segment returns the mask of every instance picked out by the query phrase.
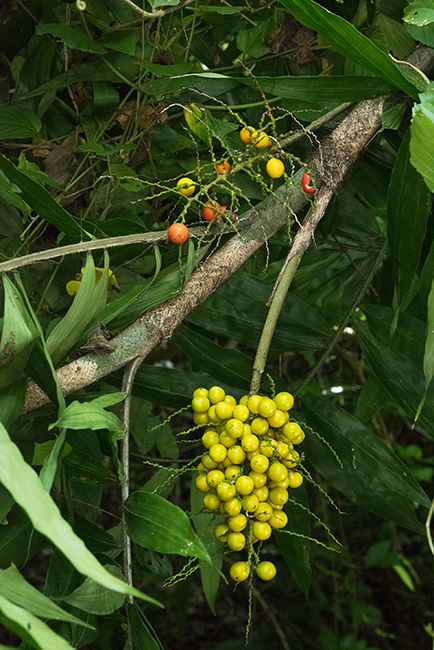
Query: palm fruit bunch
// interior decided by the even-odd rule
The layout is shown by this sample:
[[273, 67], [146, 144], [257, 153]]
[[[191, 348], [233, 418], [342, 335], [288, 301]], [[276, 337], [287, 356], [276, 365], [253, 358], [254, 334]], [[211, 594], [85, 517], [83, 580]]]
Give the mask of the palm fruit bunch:
[[[280, 392], [273, 398], [257, 395], [245, 395], [238, 402], [217, 385], [209, 389], [199, 388], [193, 392], [192, 407], [195, 425], [205, 425], [202, 442], [206, 450], [197, 468], [196, 486], [199, 491], [205, 493], [203, 501], [205, 509], [224, 515], [225, 522], [216, 525], [215, 536], [233, 551], [241, 551], [246, 545], [266, 540], [271, 536], [272, 530], [285, 527], [288, 520], [283, 508], [289, 497], [287, 488], [297, 488], [303, 483], [303, 475], [295, 469], [300, 462], [300, 455], [293, 447], [304, 440], [305, 434], [297, 422], [291, 422], [288, 411], [293, 407], [294, 399], [289, 392]], [[237, 562], [231, 566], [231, 577], [237, 582], [247, 579], [251, 568], [247, 562]], [[256, 567], [256, 573], [263, 579], [270, 580], [275, 574], [275, 569], [271, 562], [260, 562]]]

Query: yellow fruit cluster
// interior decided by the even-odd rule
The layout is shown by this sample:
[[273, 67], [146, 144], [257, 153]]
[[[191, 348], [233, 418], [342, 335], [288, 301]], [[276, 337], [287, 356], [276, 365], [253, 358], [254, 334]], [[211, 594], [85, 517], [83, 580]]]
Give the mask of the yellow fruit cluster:
[[[215, 531], [216, 537], [234, 551], [241, 551], [247, 543], [267, 540], [274, 529], [284, 528], [288, 520], [283, 508], [289, 497], [287, 489], [299, 487], [303, 481], [303, 475], [295, 469], [300, 461], [300, 455], [293, 447], [304, 440], [305, 434], [298, 424], [290, 421], [289, 412], [294, 402], [293, 396], [287, 392], [278, 393], [273, 399], [258, 395], [245, 395], [238, 402], [217, 385], [209, 389], [199, 388], [194, 392], [192, 402], [195, 423], [206, 425], [206, 429], [202, 436], [202, 441], [206, 450], [197, 468], [196, 488], [205, 494], [203, 502], [206, 509], [222, 513], [226, 521], [217, 525]], [[231, 576], [238, 582], [248, 578], [249, 571], [232, 571]], [[267, 573], [271, 579], [273, 571]]]

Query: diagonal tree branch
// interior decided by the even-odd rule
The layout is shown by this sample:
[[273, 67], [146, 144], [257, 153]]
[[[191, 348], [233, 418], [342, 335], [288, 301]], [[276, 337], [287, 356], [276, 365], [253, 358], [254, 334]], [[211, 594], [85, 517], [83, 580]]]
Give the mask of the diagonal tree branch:
[[[306, 203], [306, 197], [298, 185], [302, 171], [295, 175], [287, 188], [283, 188], [251, 211], [245, 229], [241, 230], [196, 269], [178, 296], [147, 312], [112, 340], [115, 350], [111, 352], [96, 352], [88, 354], [57, 370], [64, 395], [70, 394], [98, 380], [139, 357], [145, 358], [156, 345], [166, 338], [170, 338], [176, 328], [193, 309], [203, 302], [255, 252], [267, 239], [288, 222], [288, 217], [300, 211]], [[386, 96], [360, 102], [329, 136], [324, 139], [308, 162], [317, 187], [325, 187], [321, 193], [321, 210], [310, 210], [295, 238], [290, 253], [290, 257], [301, 257], [310, 244], [312, 236], [329, 200], [361, 152], [381, 127], [383, 106]], [[31, 380], [26, 395], [25, 412], [35, 409], [49, 401], [48, 396]], [[418, 48], [415, 58], [417, 67], [424, 68], [433, 60], [432, 51], [427, 48]]]

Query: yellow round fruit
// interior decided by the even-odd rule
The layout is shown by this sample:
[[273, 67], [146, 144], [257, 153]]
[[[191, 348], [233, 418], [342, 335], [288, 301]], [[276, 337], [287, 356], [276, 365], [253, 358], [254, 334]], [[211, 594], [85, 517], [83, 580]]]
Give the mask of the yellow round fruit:
[[275, 397], [274, 400], [276, 404], [277, 408], [283, 411], [287, 411], [291, 409], [294, 403], [294, 399], [293, 395], [286, 391], [278, 393]]
[[294, 488], [296, 488], [300, 486], [303, 482], [303, 477], [301, 473], [297, 472], [289, 471], [288, 475], [289, 479], [289, 487]]
[[236, 491], [241, 495], [247, 495], [251, 493], [255, 487], [254, 482], [252, 478], [248, 476], [241, 476], [236, 479], [235, 483]]
[[244, 127], [240, 132], [240, 137], [243, 143], [248, 144], [250, 144], [252, 140], [252, 136], [255, 132], [255, 130], [251, 127]]
[[230, 530], [228, 525], [225, 523], [221, 523], [216, 526], [215, 531], [215, 535], [218, 540], [222, 542], [226, 542], [227, 541], [227, 537]]
[[236, 582], [240, 582], [244, 581], [249, 577], [250, 571], [250, 565], [246, 562], [242, 561], [238, 561], [233, 564], [230, 568], [230, 575], [232, 579]]
[[274, 179], [280, 178], [284, 173], [285, 169], [284, 165], [282, 161], [276, 158], [271, 158], [266, 165], [266, 171], [269, 176]]
[[220, 507], [221, 502], [217, 494], [213, 493], [209, 493], [204, 496], [203, 501], [205, 508], [206, 508], [211, 511], [215, 511], [219, 509]]
[[224, 401], [226, 395], [224, 389], [219, 386], [214, 386], [209, 389], [208, 394], [208, 398], [212, 404], [216, 405], [218, 403]]
[[252, 532], [253, 536], [262, 541], [269, 539], [271, 535], [272, 530], [270, 524], [266, 521], [257, 521], [259, 520], [253, 522], [252, 528]]
[[194, 193], [195, 189], [195, 184], [191, 179], [187, 177], [182, 177], [184, 178], [179, 179], [177, 183], [177, 188], [181, 194], [182, 193], [185, 196], [190, 196]]
[[241, 551], [245, 546], [246, 542], [246, 538], [242, 532], [238, 532], [230, 531], [227, 536], [227, 544], [230, 549], [234, 551]]
[[261, 132], [253, 134], [252, 136], [252, 140], [254, 143], [256, 148], [266, 148], [269, 146], [270, 142], [269, 138], [266, 133], [265, 134], [262, 130]]
[[261, 561], [256, 567], [255, 571], [259, 578], [265, 581], [268, 581], [274, 578], [276, 574], [276, 567], [272, 562], [268, 561]]

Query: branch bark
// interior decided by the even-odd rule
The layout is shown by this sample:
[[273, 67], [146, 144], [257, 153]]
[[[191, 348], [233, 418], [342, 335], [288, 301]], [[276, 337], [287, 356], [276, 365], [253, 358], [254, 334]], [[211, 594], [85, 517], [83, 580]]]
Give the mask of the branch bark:
[[[145, 358], [156, 345], [166, 338], [170, 338], [176, 328], [192, 310], [200, 304], [243, 264], [260, 246], [280, 228], [286, 224], [290, 215], [295, 214], [306, 204], [306, 197], [300, 187], [301, 170], [288, 186], [267, 199], [253, 210], [246, 220], [247, 225], [196, 269], [178, 296], [147, 312], [112, 340], [115, 350], [111, 352], [98, 352], [87, 354], [56, 371], [65, 396], [94, 382], [116, 370], [138, 357]], [[322, 209], [310, 210], [295, 238], [289, 256], [301, 257], [310, 244], [312, 236], [328, 202], [359, 155], [382, 125], [382, 111], [386, 96], [359, 103], [331, 134], [323, 140], [309, 160], [309, 165], [317, 187], [322, 189], [318, 196]], [[48, 402], [48, 396], [32, 381], [28, 384], [24, 412], [30, 411]], [[417, 61], [420, 68], [427, 68], [426, 60], [432, 61], [432, 51], [421, 51], [420, 47], [416, 55], [426, 57]]]

